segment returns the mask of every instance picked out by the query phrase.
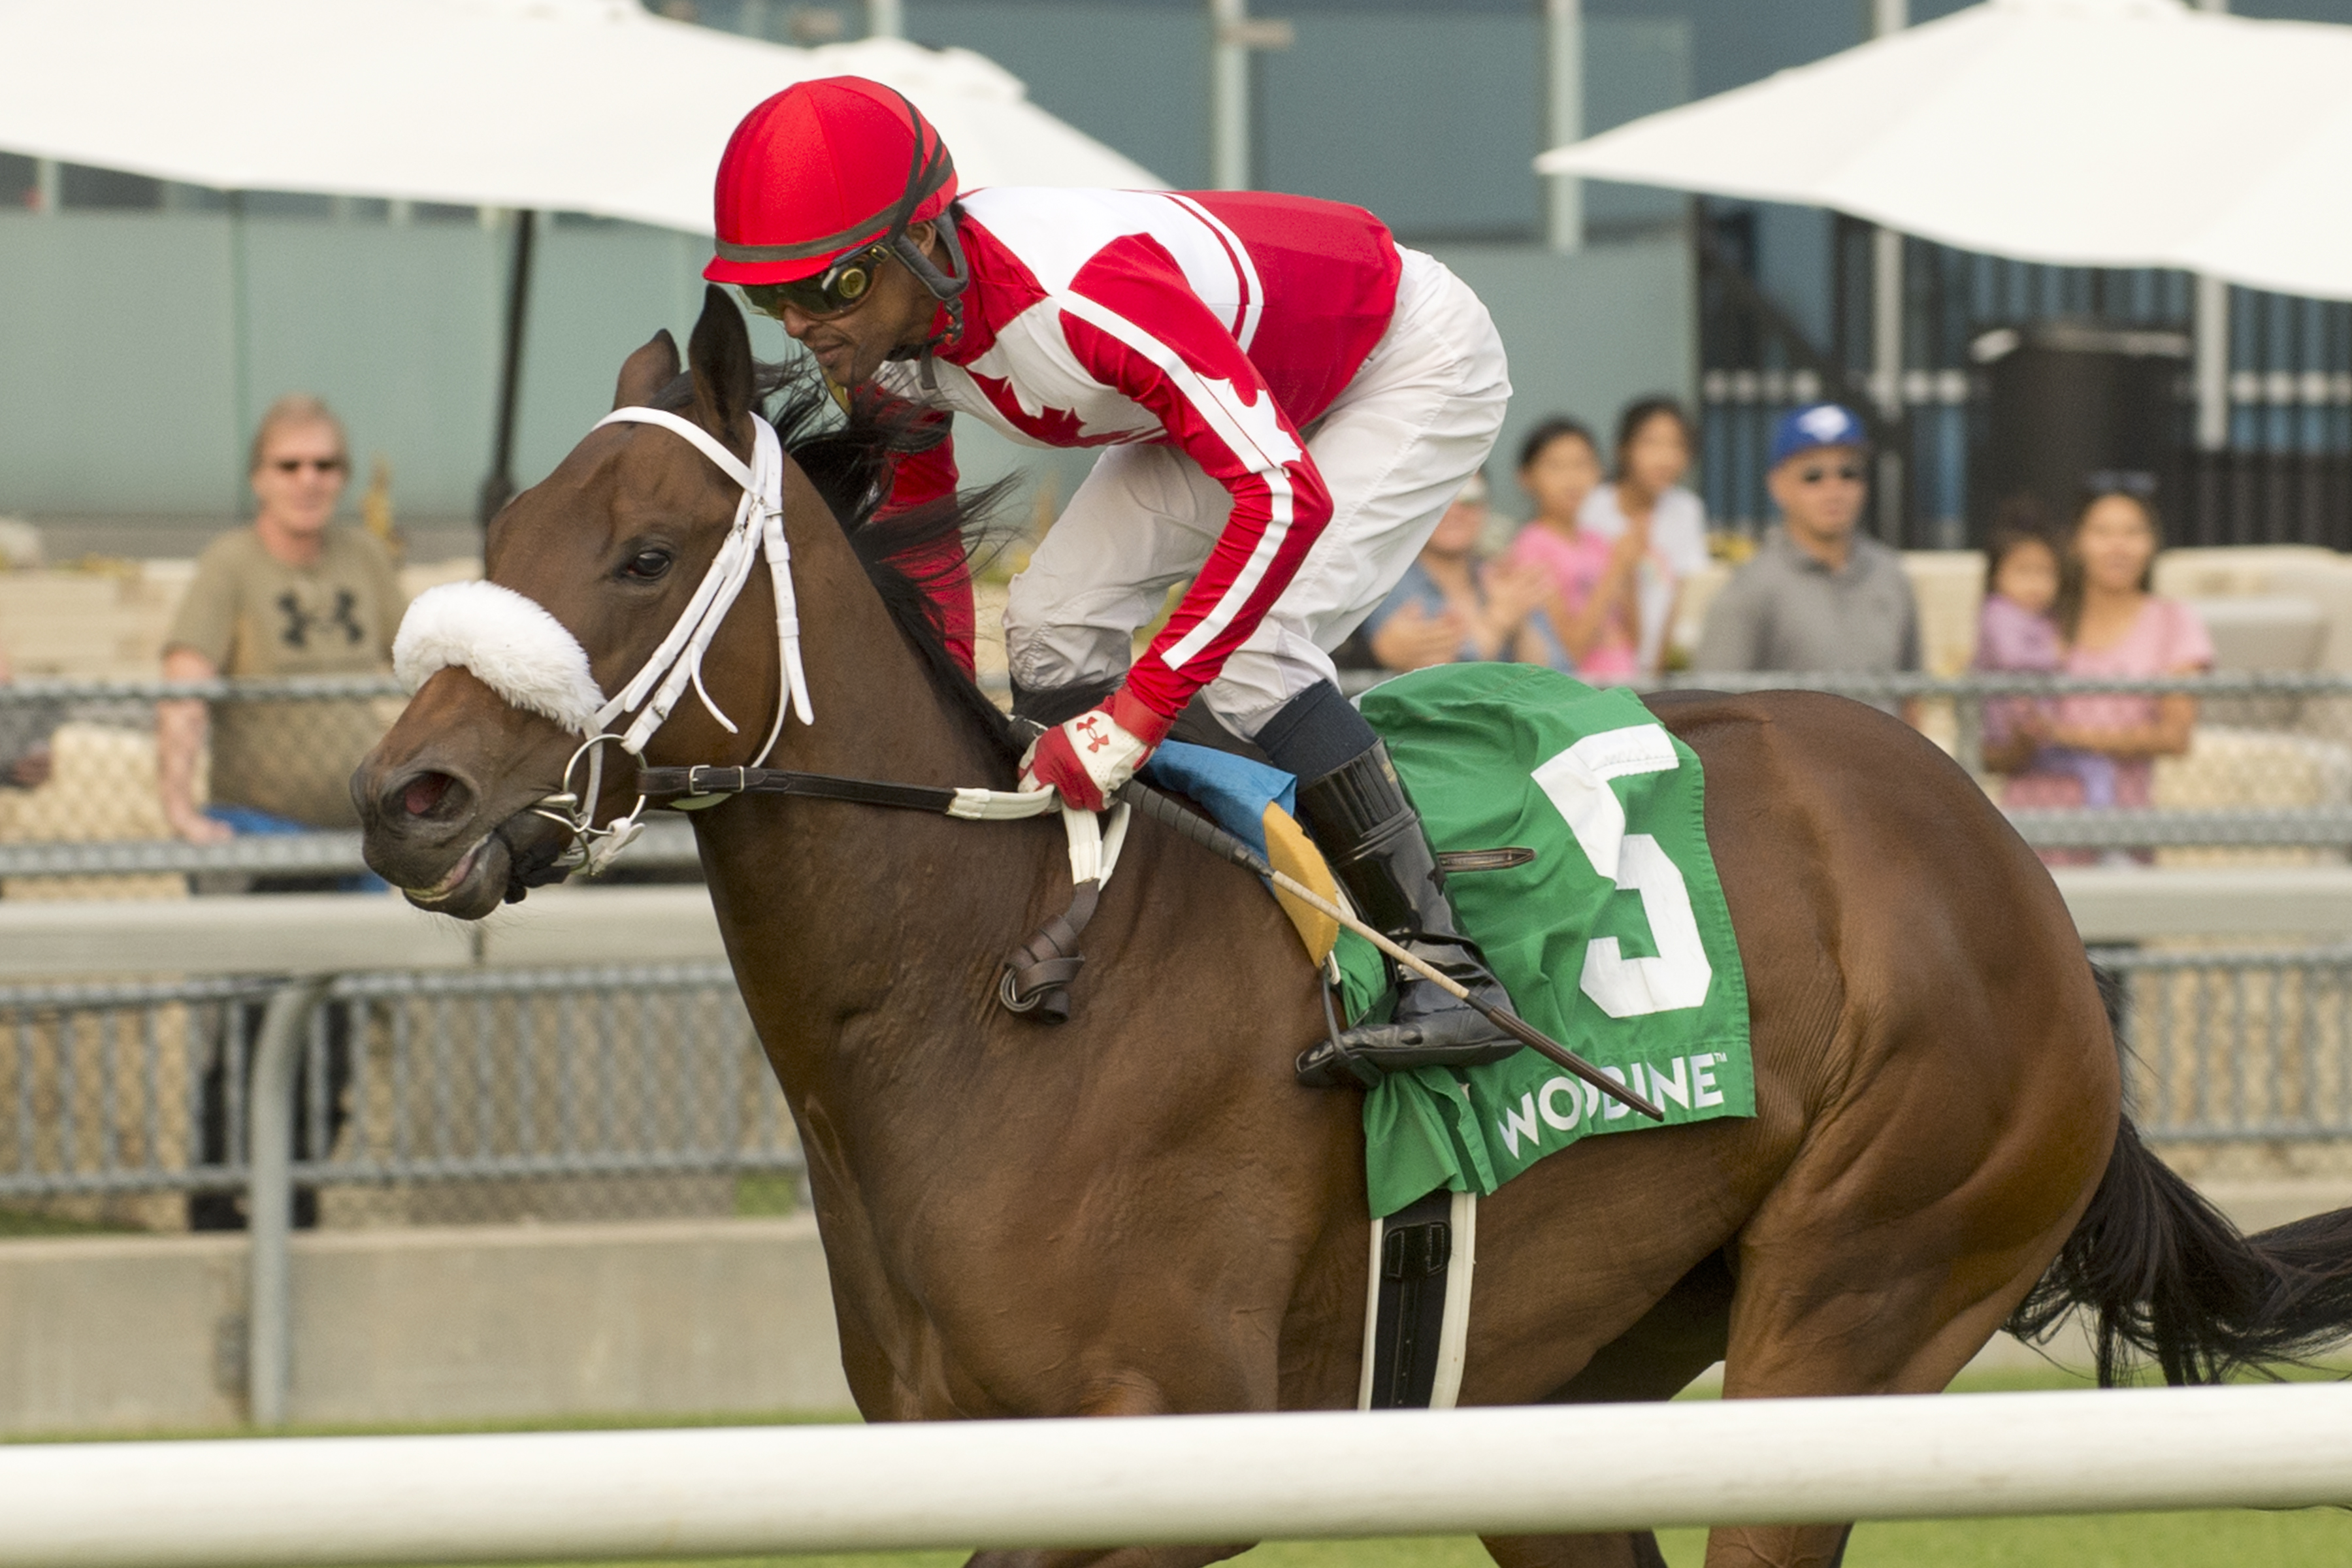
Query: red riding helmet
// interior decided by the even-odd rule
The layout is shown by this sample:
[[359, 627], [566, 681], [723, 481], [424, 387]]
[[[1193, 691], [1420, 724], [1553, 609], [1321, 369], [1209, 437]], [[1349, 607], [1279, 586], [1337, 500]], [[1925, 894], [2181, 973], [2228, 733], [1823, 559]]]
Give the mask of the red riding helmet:
[[[922, 262], [919, 251], [901, 242], [908, 225], [942, 218], [959, 192], [953, 163], [936, 130], [902, 93], [865, 78], [842, 76], [800, 82], [759, 104], [739, 123], [721, 159], [715, 187], [716, 255], [703, 273], [711, 281], [750, 285], [783, 283], [818, 276], [845, 255], [877, 245]], [[962, 281], [924, 263], [912, 268], [941, 299], [951, 298]]]

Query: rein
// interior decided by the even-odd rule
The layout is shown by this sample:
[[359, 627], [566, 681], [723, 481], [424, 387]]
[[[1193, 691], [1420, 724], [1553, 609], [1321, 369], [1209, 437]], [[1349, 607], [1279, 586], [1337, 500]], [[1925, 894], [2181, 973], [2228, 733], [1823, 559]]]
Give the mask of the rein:
[[[530, 813], [566, 829], [571, 837], [552, 866], [598, 875], [641, 834], [649, 798], [669, 795], [672, 808], [692, 811], [737, 794], [791, 795], [929, 812], [971, 821], [1020, 821], [1056, 808], [1055, 793], [913, 785], [760, 767], [781, 736], [788, 713], [814, 725], [782, 513], [783, 449], [774, 428], [755, 415], [753, 457], [747, 466], [708, 431], [677, 415], [647, 406], [624, 406], [603, 417], [593, 429], [620, 423], [656, 425], [688, 440], [742, 491], [730, 529], [683, 613], [635, 675], [609, 700], [597, 688], [583, 645], [542, 605], [505, 586], [483, 582], [444, 584], [417, 596], [394, 647], [395, 672], [412, 694], [442, 668], [465, 667], [511, 706], [551, 718], [584, 739], [564, 766], [561, 789], [534, 802]], [[740, 729], [718, 706], [702, 679], [702, 659], [756, 565], [765, 559], [775, 607], [780, 686], [775, 717], [749, 764], [643, 767], [635, 806], [600, 826], [593, 821], [607, 742], [638, 757], [690, 686], [706, 710], [730, 735]], [[1068, 1016], [1066, 986], [1082, 962], [1074, 945], [1116, 863], [1130, 812], [1115, 807], [1108, 829], [1093, 814], [1062, 805], [1075, 892], [1070, 910], [1007, 959], [998, 994], [1007, 1007], [1056, 1020]], [[572, 790], [572, 775], [584, 757], [589, 766], [584, 792]], [[634, 713], [625, 731], [610, 727]]]

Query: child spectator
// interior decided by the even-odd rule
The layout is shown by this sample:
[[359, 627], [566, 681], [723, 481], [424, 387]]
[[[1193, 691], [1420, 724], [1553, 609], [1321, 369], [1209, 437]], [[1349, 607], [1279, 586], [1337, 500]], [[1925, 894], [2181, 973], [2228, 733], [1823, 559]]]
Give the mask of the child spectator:
[[[2060, 589], [2061, 571], [2056, 549], [2040, 530], [2014, 521], [1996, 526], [1987, 544], [1987, 578], [1973, 667], [1979, 671], [2057, 674], [2064, 671], [2066, 648], [2053, 613]], [[2115, 805], [2115, 762], [2098, 752], [2044, 743], [2032, 752], [2029, 766], [2035, 772], [2073, 774], [2081, 784], [2083, 806], [2102, 809]], [[2011, 698], [1987, 701], [1984, 716], [1984, 745], [1996, 752], [2014, 747], [2018, 737], [2049, 733], [2050, 705], [2031, 699]]]
[[1517, 479], [1536, 510], [1506, 554], [1505, 561], [1540, 569], [1546, 586], [1542, 621], [1559, 653], [1554, 663], [1592, 685], [1625, 684], [1638, 676], [1642, 620], [1637, 575], [1651, 546], [1651, 513], [1645, 510], [1612, 537], [1586, 525], [1590, 499], [1601, 480], [1601, 465], [1591, 432], [1574, 420], [1557, 415], [1539, 423], [1522, 444]]
[[[2151, 593], [2152, 566], [2162, 539], [2157, 515], [2147, 499], [2111, 489], [2094, 496], [2082, 509], [2067, 541], [2053, 611], [2064, 647], [2062, 673], [2089, 677], [2186, 676], [2210, 668], [2214, 656], [2210, 637], [2189, 605]], [[2154, 758], [2187, 752], [2196, 712], [2195, 699], [2185, 694], [2157, 697], [2118, 693], [2068, 696], [2019, 716], [2016, 731], [1986, 749], [1987, 765], [2011, 774], [2001, 794], [2005, 806], [2067, 807], [2092, 804], [2084, 776], [2063, 753], [2088, 752], [2108, 760], [2112, 772], [2111, 805], [2127, 808], [2150, 805]]]
[[1694, 460], [1695, 433], [1688, 416], [1673, 397], [1654, 395], [1635, 400], [1623, 410], [1619, 420], [1612, 480], [1594, 489], [1580, 508], [1580, 526], [1611, 542], [1639, 526], [1645, 531], [1636, 596], [1638, 603], [1637, 668], [1645, 677], [1660, 670], [1681, 583], [1708, 566], [1705, 510], [1699, 497], [1680, 484]]
[[1475, 475], [1442, 517], [1426, 543], [1391, 593], [1365, 621], [1360, 634], [1378, 668], [1401, 672], [1444, 663], [1503, 658], [1549, 663], [1546, 643], [1531, 627], [1530, 616], [1547, 589], [1540, 572], [1502, 562], [1481, 566], [1475, 549], [1486, 525], [1488, 493], [1483, 476]]

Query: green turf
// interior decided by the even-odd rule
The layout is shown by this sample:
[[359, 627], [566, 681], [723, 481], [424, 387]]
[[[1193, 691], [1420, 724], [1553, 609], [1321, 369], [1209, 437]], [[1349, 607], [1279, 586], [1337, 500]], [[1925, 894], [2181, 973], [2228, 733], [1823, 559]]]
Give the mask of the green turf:
[[[2352, 1561], [2352, 1515], [2336, 1510], [2282, 1513], [2247, 1511], [1868, 1524], [1856, 1529], [1844, 1568], [2339, 1568]], [[1491, 1562], [1476, 1542], [1465, 1537], [1328, 1542], [1265, 1543], [1236, 1561], [1255, 1568], [1477, 1568]], [[704, 1564], [704, 1568], [956, 1568], [965, 1558], [955, 1552], [739, 1559]], [[1673, 1568], [1698, 1568], [1704, 1557], [1704, 1532], [1696, 1530], [1663, 1531], [1659, 1539]]]
[[798, 1210], [798, 1178], [791, 1173], [765, 1172], [740, 1175], [735, 1181], [734, 1211], [739, 1217], [789, 1215]]
[[134, 1233], [139, 1227], [125, 1225], [84, 1221], [47, 1213], [0, 1207], [0, 1238], [17, 1237], [33, 1237]]

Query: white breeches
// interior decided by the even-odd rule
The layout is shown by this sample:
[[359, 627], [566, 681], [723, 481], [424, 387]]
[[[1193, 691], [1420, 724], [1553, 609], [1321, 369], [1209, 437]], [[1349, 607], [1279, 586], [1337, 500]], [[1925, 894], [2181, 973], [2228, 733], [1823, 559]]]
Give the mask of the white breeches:
[[[1389, 329], [1333, 405], [1302, 433], [1332, 500], [1332, 516], [1287, 587], [1204, 693], [1213, 712], [1238, 732], [1251, 736], [1289, 699], [1336, 674], [1330, 655], [1397, 583], [1463, 484], [1485, 462], [1502, 424], [1509, 390], [1505, 351], [1486, 309], [1470, 289], [1431, 256], [1405, 248], [1395, 313]], [[1131, 663], [1134, 632], [1159, 614], [1171, 587], [1192, 581], [1216, 543], [1230, 509], [1230, 495], [1188, 458], [1170, 447], [1137, 445], [1105, 450], [1010, 591], [1004, 627], [1011, 674], [1026, 689], [1062, 687], [1118, 676]]]

